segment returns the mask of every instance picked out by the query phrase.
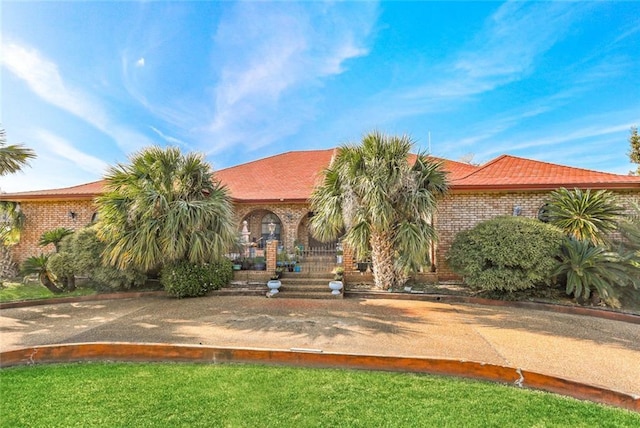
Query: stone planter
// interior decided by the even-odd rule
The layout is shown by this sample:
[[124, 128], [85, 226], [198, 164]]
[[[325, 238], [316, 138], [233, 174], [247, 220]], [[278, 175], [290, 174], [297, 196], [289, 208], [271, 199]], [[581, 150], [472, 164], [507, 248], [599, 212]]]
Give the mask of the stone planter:
[[334, 295], [338, 295], [341, 294], [341, 291], [343, 287], [343, 283], [340, 281], [330, 281], [329, 284], [330, 289], [333, 290], [330, 292]]
[[269, 293], [272, 294], [277, 294], [279, 291], [280, 286], [281, 288], [281, 281], [279, 280], [269, 280], [267, 283], [267, 285], [269, 289]]

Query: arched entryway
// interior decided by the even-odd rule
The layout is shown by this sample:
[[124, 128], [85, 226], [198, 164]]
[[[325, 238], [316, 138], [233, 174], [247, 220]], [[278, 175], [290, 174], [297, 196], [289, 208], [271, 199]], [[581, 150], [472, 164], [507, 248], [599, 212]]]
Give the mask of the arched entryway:
[[[260, 249], [264, 249], [269, 239], [275, 239], [282, 242], [284, 235], [282, 228], [282, 223], [279, 217], [271, 211], [263, 209], [250, 211], [241, 221], [239, 227], [239, 233], [242, 241], [243, 235], [243, 230], [246, 220], [246, 229], [245, 234], [248, 233], [247, 238], [248, 242]], [[273, 229], [273, 237], [271, 237], [271, 229]]]

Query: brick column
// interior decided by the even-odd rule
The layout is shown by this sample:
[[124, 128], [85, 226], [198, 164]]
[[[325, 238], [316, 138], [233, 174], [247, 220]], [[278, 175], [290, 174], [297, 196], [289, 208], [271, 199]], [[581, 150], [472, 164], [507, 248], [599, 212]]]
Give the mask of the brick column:
[[344, 272], [351, 272], [356, 271], [356, 266], [354, 258], [354, 251], [349, 245], [342, 241], [343, 255], [343, 264]]
[[265, 253], [266, 263], [266, 271], [271, 274], [275, 274], [277, 263], [277, 254], [278, 240], [268, 240]]

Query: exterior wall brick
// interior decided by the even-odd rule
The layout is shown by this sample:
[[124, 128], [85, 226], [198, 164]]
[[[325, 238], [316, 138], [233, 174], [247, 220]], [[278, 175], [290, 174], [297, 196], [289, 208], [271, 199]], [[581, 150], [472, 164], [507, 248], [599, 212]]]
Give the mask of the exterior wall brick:
[[[91, 200], [73, 200], [71, 201], [30, 201], [21, 203], [20, 207], [25, 217], [25, 223], [20, 242], [12, 248], [14, 262], [19, 264], [27, 258], [42, 253], [51, 253], [55, 251], [53, 244], [43, 247], [38, 246], [38, 242], [43, 232], [60, 227], [64, 227], [75, 230], [90, 225], [96, 208]], [[71, 218], [70, 212], [75, 213], [75, 218]]]
[[[436, 221], [436, 227], [438, 235], [438, 243], [436, 253], [437, 271], [440, 279], [460, 279], [446, 264], [446, 255], [456, 235], [461, 231], [470, 229], [480, 222], [500, 216], [513, 215], [514, 206], [521, 207], [521, 217], [537, 218], [538, 211], [549, 198], [550, 191], [543, 192], [521, 192], [453, 193], [449, 194], [440, 204]], [[614, 192], [618, 204], [629, 209], [633, 202], [640, 203], [640, 192]]]
[[[539, 209], [546, 201], [550, 192], [521, 192], [451, 193], [441, 201], [435, 223], [439, 239], [436, 251], [436, 266], [439, 279], [459, 279], [446, 265], [446, 254], [458, 232], [469, 229], [482, 221], [502, 215], [512, 215], [514, 206], [521, 206], [521, 216], [536, 218]], [[43, 248], [36, 245], [43, 232], [59, 227], [66, 227], [74, 230], [90, 224], [96, 208], [91, 200], [73, 200], [69, 201], [25, 201], [20, 204], [26, 220], [20, 243], [12, 248], [14, 262], [19, 263], [30, 256], [54, 251], [53, 245]], [[309, 205], [304, 203], [286, 203], [270, 205], [271, 204], [234, 204], [235, 220], [238, 232], [242, 231], [242, 220], [247, 220], [251, 238], [261, 238], [261, 220], [267, 213], [272, 212], [280, 219], [282, 229], [279, 244], [292, 252], [296, 240], [308, 247], [308, 221]], [[630, 208], [633, 202], [640, 204], [640, 192], [614, 192], [620, 205]], [[350, 249], [344, 247], [345, 270], [350, 271], [355, 267]], [[69, 212], [77, 213], [75, 219], [70, 218]]]

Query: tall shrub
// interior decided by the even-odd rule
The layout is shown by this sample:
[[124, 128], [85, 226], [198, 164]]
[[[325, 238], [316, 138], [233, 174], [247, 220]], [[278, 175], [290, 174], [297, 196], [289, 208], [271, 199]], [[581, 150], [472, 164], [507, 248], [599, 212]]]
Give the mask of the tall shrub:
[[472, 229], [460, 232], [456, 237], [448, 254], [447, 262], [456, 273], [464, 277], [465, 283], [474, 288], [484, 290], [516, 291], [550, 283], [550, 278], [558, 263], [555, 257], [559, 254], [563, 239], [563, 232], [557, 228], [533, 219], [518, 217], [498, 217], [478, 224]]

